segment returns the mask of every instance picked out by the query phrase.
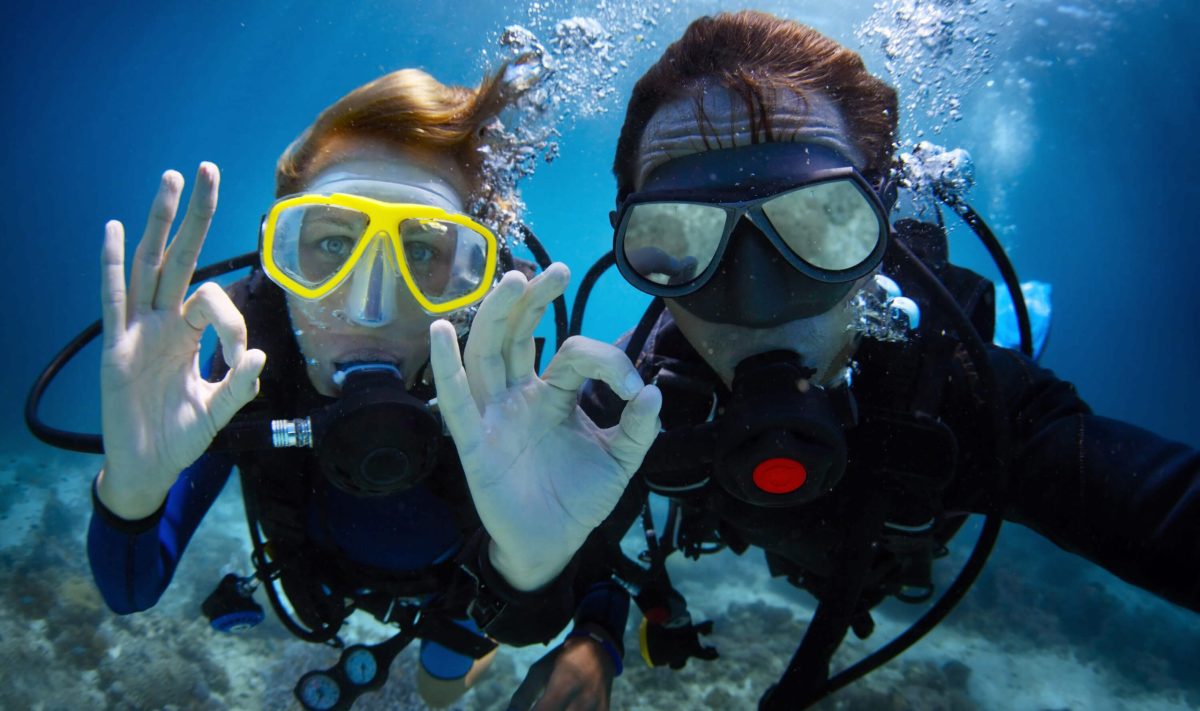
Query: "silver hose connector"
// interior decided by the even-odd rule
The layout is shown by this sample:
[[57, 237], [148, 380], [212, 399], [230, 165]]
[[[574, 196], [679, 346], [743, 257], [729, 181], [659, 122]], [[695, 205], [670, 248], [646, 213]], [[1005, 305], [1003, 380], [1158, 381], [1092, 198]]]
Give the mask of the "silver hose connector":
[[309, 418], [300, 418], [289, 420], [272, 420], [271, 424], [272, 434], [272, 443], [275, 448], [313, 448], [313, 442], [311, 422]]

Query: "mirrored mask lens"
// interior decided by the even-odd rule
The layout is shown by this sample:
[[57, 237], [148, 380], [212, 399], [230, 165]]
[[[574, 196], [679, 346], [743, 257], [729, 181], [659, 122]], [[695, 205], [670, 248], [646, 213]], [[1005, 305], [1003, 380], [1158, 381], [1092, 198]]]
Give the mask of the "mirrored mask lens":
[[364, 233], [370, 218], [360, 211], [342, 207], [322, 205], [302, 205], [285, 208], [277, 215], [272, 249], [268, 257], [289, 277], [308, 287], [314, 287], [328, 280], [342, 268]]
[[448, 221], [430, 218], [411, 218], [402, 221], [399, 227], [403, 249], [402, 256], [417, 287], [433, 303], [444, 303], [470, 294], [479, 288], [485, 276], [488, 244], [485, 237], [471, 228]]
[[817, 268], [833, 271], [845, 270], [859, 265], [873, 253], [880, 238], [880, 218], [857, 184], [848, 180], [839, 180], [804, 187], [781, 194], [762, 204], [762, 210], [780, 236], [794, 253], [806, 262]]
[[623, 244], [625, 258], [634, 271], [645, 279], [660, 285], [681, 285], [692, 281], [706, 269], [718, 249], [727, 219], [727, 212], [722, 208], [704, 204], [665, 202], [637, 204], [631, 208], [625, 222]]

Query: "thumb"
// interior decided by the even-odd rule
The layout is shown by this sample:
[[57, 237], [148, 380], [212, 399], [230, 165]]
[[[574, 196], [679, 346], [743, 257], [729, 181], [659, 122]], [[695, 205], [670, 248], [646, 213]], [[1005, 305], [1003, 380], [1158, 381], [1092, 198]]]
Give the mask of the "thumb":
[[613, 456], [621, 465], [627, 476], [631, 476], [641, 465], [646, 454], [658, 435], [661, 425], [658, 417], [662, 402], [661, 393], [656, 386], [647, 385], [624, 408], [617, 426], [608, 431], [612, 432], [609, 446]]
[[264, 352], [258, 349], [248, 349], [242, 353], [241, 357], [217, 387], [210, 405], [210, 415], [218, 430], [225, 427], [237, 412], [254, 398], [258, 394], [259, 388], [258, 378], [265, 366], [266, 356]]

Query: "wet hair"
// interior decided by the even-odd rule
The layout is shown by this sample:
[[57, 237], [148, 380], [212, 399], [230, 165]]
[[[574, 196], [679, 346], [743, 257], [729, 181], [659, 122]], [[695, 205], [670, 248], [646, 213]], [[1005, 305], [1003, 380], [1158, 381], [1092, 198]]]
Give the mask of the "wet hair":
[[706, 81], [715, 81], [744, 100], [751, 118], [751, 133], [753, 142], [778, 140], [771, 130], [772, 96], [777, 91], [790, 91], [802, 99], [818, 91], [830, 99], [845, 122], [850, 139], [866, 160], [864, 175], [873, 182], [883, 176], [891, 167], [898, 108], [895, 90], [868, 72], [858, 54], [805, 25], [754, 10], [700, 17], [689, 25], [680, 39], [670, 45], [656, 63], [639, 80], [633, 90], [618, 143], [613, 169], [617, 181], [619, 201], [634, 188], [640, 143], [648, 122], [663, 104], [696, 94], [698, 122], [706, 122], [697, 89]]
[[423, 70], [403, 69], [380, 77], [352, 91], [321, 112], [316, 119], [280, 156], [276, 170], [276, 197], [301, 192], [306, 184], [338, 157], [329, 147], [335, 139], [359, 137], [384, 140], [400, 148], [430, 151], [451, 156], [462, 167], [472, 191], [485, 187], [479, 150], [483, 127], [515, 98], [504, 89], [503, 68], [486, 78], [475, 88], [444, 85]]

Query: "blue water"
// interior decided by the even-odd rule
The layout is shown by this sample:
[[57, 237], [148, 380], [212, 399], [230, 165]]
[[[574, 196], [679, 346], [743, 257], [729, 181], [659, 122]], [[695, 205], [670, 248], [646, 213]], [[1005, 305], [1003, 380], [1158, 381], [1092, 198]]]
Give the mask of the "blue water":
[[[0, 12], [0, 46], [4, 46], [0, 122], [0, 200], [5, 250], [0, 320], [6, 348], [0, 438], [10, 454], [51, 457], [22, 426], [21, 409], [30, 382], [64, 341], [98, 316], [98, 261], [103, 225], [111, 217], [123, 220], [131, 240], [138, 235], [162, 170], [176, 168], [190, 181], [200, 160], [212, 160], [222, 169], [221, 199], [202, 263], [255, 249], [259, 218], [272, 199], [274, 160], [320, 109], [353, 87], [395, 68], [418, 65], [447, 82], [475, 84], [499, 31], [508, 24], [531, 22], [529, 3], [462, 2], [448, 5], [420, 2], [159, 3], [117, 7], [62, 1], [6, 4]], [[1200, 309], [1196, 291], [1200, 147], [1200, 76], [1193, 42], [1200, 33], [1200, 6], [1192, 0], [1056, 2], [989, 3], [981, 28], [991, 34], [985, 72], [958, 91], [962, 121], [919, 115], [905, 118], [906, 140], [923, 137], [972, 152], [979, 185], [967, 196], [1000, 234], [1022, 278], [1053, 284], [1053, 324], [1042, 363], [1076, 384], [1095, 410], [1199, 447], [1194, 405], [1200, 398]], [[561, 127], [561, 155], [523, 185], [529, 223], [556, 258], [567, 263], [577, 277], [610, 246], [613, 182], [609, 170], [623, 107], [619, 100], [662, 47], [698, 14], [737, 6], [697, 1], [670, 3], [624, 58], [606, 114], [576, 117]], [[810, 24], [864, 53], [869, 68], [883, 75], [886, 60], [876, 41], [862, 46], [854, 31], [873, 13], [872, 3], [818, 1], [758, 5]], [[64, 375], [45, 405], [45, 415], [61, 426], [98, 430], [97, 351], [91, 350]], [[584, 333], [608, 341], [634, 324], [643, 298], [610, 274], [595, 291]], [[996, 558], [1002, 571], [1034, 554], [1041, 569], [1062, 571], [1057, 587], [1092, 576], [1091, 569], [1022, 531], [1009, 531]], [[1197, 619], [1099, 576], [1120, 598], [1150, 614], [1163, 650], [1198, 637]], [[966, 229], [952, 235], [952, 258], [987, 274], [994, 273]], [[541, 18], [594, 14], [596, 3], [545, 2]], [[1200, 689], [1194, 670], [1167, 678]], [[1102, 649], [1080, 638], [1075, 649]], [[929, 6], [971, 5], [942, 0]]]

